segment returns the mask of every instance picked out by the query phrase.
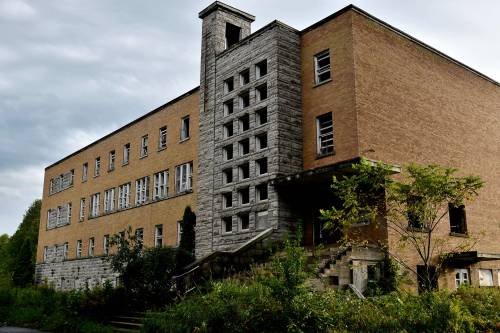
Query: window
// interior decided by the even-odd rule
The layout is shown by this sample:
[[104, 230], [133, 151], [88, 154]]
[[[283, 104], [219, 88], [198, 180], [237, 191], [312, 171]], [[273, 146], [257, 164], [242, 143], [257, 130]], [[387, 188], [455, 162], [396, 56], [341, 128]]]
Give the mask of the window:
[[315, 83], [318, 84], [328, 81], [331, 77], [331, 73], [330, 58], [329, 50], [325, 50], [314, 57], [315, 73]]
[[182, 235], [183, 229], [182, 225], [182, 221], [178, 221], [177, 224], [177, 247], [180, 243], [180, 242]]
[[142, 158], [148, 156], [148, 135], [144, 135], [143, 137], [142, 135], [141, 142], [140, 157]]
[[233, 45], [240, 41], [241, 35], [241, 28], [237, 26], [230, 23], [226, 22], [225, 37], [225, 49], [229, 48]]
[[233, 77], [227, 78], [229, 79], [224, 80], [224, 93], [226, 93], [226, 94], [234, 90], [234, 81]]
[[131, 185], [132, 184], [128, 183], [120, 186], [119, 187], [118, 209], [124, 209], [128, 207], [129, 207], [130, 201], [130, 189]]
[[231, 99], [225, 102], [224, 101], [223, 108], [223, 112], [224, 116], [228, 116], [232, 114], [234, 110], [234, 108], [233, 99]]
[[111, 171], [115, 169], [115, 166], [116, 154], [114, 150], [109, 153], [109, 163], [108, 170]]
[[63, 260], [67, 260], [68, 259], [69, 249], [69, 245], [68, 243], [64, 243], [63, 248]]
[[85, 215], [85, 198], [81, 198], [80, 203], [79, 220], [80, 222], [84, 221]]
[[186, 191], [190, 191], [192, 188], [192, 162], [190, 162], [185, 164], [177, 166], [176, 169], [176, 177], [175, 181], [176, 187], [176, 193], [180, 193]]
[[224, 147], [223, 148], [223, 157], [225, 161], [227, 161], [233, 159], [233, 145], [228, 145]]
[[82, 256], [82, 246], [83, 248], [82, 240], [77, 240], [76, 249], [76, 258], [81, 258]]
[[268, 185], [269, 184], [265, 183], [256, 186], [256, 197], [257, 201], [263, 201], [268, 199]]
[[155, 228], [155, 246], [158, 247], [162, 247], [163, 245], [163, 225], [156, 225]]
[[256, 75], [256, 79], [258, 79], [261, 77], [266, 75], [267, 73], [267, 60], [262, 60], [264, 61], [261, 61], [255, 65]]
[[233, 182], [233, 170], [232, 168], [228, 168], [223, 170], [223, 184], [229, 184]]
[[238, 215], [239, 229], [239, 230], [244, 231], [248, 230], [250, 225], [249, 220], [249, 214], [247, 213], [243, 214]]
[[166, 126], [159, 128], [159, 143], [158, 148], [159, 150], [163, 149], [167, 147], [167, 128]]
[[263, 84], [255, 88], [256, 90], [256, 101], [259, 102], [264, 100], [268, 98], [267, 84]]
[[123, 165], [125, 165], [129, 163], [130, 153], [130, 143], [128, 143], [124, 145], [123, 150]]
[[268, 217], [268, 211], [259, 211], [261, 212], [256, 212], [256, 226], [257, 230], [261, 230], [269, 228]]
[[417, 274], [418, 290], [420, 294], [424, 289], [425, 291], [425, 285], [429, 285], [429, 287], [433, 290], [437, 290], [438, 286], [438, 277], [436, 273], [436, 267], [434, 266], [427, 266], [427, 270], [426, 271], [426, 266], [422, 265], [417, 265]]
[[180, 139], [181, 141], [186, 140], [190, 137], [190, 127], [189, 116], [187, 116], [181, 119], [181, 130]]
[[267, 133], [263, 133], [256, 136], [256, 140], [257, 150], [261, 150], [267, 148], [268, 146], [268, 144]]
[[140, 243], [141, 244], [143, 243], [144, 239], [144, 232], [143, 228], [140, 228], [136, 229], [135, 233], [136, 241]]
[[103, 193], [105, 194], [104, 201], [104, 209], [105, 213], [109, 213], [113, 211], [114, 211], [115, 201], [115, 190], [116, 189], [112, 188], [107, 190]]
[[99, 215], [100, 193], [97, 193], [91, 196], [91, 204], [90, 217], [96, 217]]
[[239, 95], [239, 105], [240, 109], [243, 109], [249, 106], [250, 104], [250, 96], [248, 91], [245, 92]]
[[465, 284], [470, 284], [469, 275], [469, 270], [467, 269], [455, 269], [455, 277], [456, 287], [458, 287]]
[[493, 286], [493, 277], [492, 270], [490, 269], [479, 269], [479, 286]]
[[89, 239], [88, 255], [89, 257], [93, 257], [94, 255], [95, 244], [95, 240], [93, 237]]
[[250, 119], [248, 114], [242, 116], [238, 119], [239, 127], [239, 133], [249, 130], [250, 126]]
[[83, 182], [87, 181], [88, 177], [88, 164], [87, 162], [83, 164], [82, 169], [82, 182]]
[[104, 255], [109, 255], [110, 251], [110, 237], [109, 235], [105, 235], [103, 239], [103, 245]]
[[249, 192], [249, 187], [238, 189], [239, 203], [241, 205], [249, 204], [250, 202], [249, 197], [250, 199]]
[[451, 233], [462, 234], [466, 234], [467, 232], [466, 217], [465, 207], [466, 206], [462, 205], [456, 207], [452, 204], [450, 202], [449, 207], [450, 229]]
[[239, 175], [239, 179], [240, 181], [243, 180], [250, 178], [250, 171], [249, 164], [248, 162], [243, 164], [238, 167]]
[[48, 258], [48, 247], [46, 246], [44, 247], [43, 260], [45, 262], [47, 262]]
[[263, 108], [256, 111], [256, 120], [257, 126], [262, 125], [268, 122], [267, 109], [268, 108]]
[[406, 213], [409, 224], [409, 228], [418, 229], [424, 229], [423, 221], [421, 221], [421, 213], [423, 206], [422, 198], [417, 196], [410, 196], [406, 204]]
[[316, 121], [317, 123], [317, 151], [318, 155], [325, 155], [330, 154], [334, 152], [333, 131], [333, 124], [332, 113], [328, 113], [318, 117]]
[[240, 141], [239, 142], [239, 152], [240, 156], [243, 156], [249, 154], [250, 150], [250, 143], [248, 138]]
[[232, 121], [223, 125], [223, 136], [224, 138], [228, 138], [234, 135], [233, 127], [233, 123]]
[[263, 158], [256, 160], [256, 169], [257, 175], [263, 175], [268, 173], [268, 167], [267, 158]]
[[247, 69], [239, 73], [240, 82], [240, 86], [243, 86], [249, 83], [250, 81], [250, 73], [249, 69]]
[[223, 208], [231, 208], [232, 206], [232, 192], [222, 193], [223, 203]]
[[136, 190], [135, 205], [139, 205], [143, 204], [147, 202], [149, 197], [149, 176], [147, 176], [136, 180]]
[[95, 159], [95, 163], [94, 176], [96, 177], [100, 175], [100, 168], [101, 164], [100, 157], [98, 157]]
[[227, 233], [232, 233], [233, 228], [232, 227], [232, 217], [230, 216], [226, 217], [223, 217], [222, 219], [222, 223], [223, 233], [229, 234]]
[[167, 170], [154, 174], [154, 199], [156, 200], [160, 199], [165, 198], [168, 196], [168, 177], [169, 175]]
[[74, 170], [70, 170], [70, 171], [60, 175], [54, 178], [50, 179], [49, 186], [49, 194], [53, 194], [64, 190], [68, 188], [73, 185], [74, 177]]

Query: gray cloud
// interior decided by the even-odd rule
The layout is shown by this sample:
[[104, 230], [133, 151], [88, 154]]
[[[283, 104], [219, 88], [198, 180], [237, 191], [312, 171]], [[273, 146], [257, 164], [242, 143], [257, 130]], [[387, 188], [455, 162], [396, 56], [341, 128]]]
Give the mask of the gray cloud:
[[[44, 167], [190, 89], [198, 85], [201, 23], [196, 14], [211, 2], [190, 0], [181, 2], [155, 0], [147, 1], [51, 0], [43, 1], [1, 0], [0, 6], [0, 122], [0, 233], [13, 233], [30, 202], [41, 196]], [[500, 56], [500, 21], [497, 16], [500, 11], [500, 1], [422, 1], [416, 2], [359, 0], [354, 4], [495, 79], [500, 80], [500, 70], [497, 60]], [[308, 1], [288, 0], [235, 0], [227, 3], [256, 15], [255, 30], [272, 20], [278, 19], [298, 29], [302, 29], [348, 4], [346, 0], [312, 0]]]

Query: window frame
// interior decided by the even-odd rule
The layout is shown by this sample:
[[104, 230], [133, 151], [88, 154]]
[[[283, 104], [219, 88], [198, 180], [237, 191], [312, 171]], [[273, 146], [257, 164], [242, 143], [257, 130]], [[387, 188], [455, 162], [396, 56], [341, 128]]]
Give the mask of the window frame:
[[[328, 112], [323, 114], [316, 117], [316, 141], [317, 147], [316, 152], [318, 157], [328, 156], [334, 154], [335, 154], [334, 128], [333, 114], [332, 112]], [[329, 115], [329, 119], [325, 121], [331, 124], [322, 127], [322, 122]], [[328, 142], [331, 141], [331, 144], [323, 146], [323, 142]], [[330, 129], [327, 133], [322, 133], [326, 129]], [[322, 151], [326, 148], [327, 151]]]
[[181, 142], [189, 139], [190, 137], [190, 116], [188, 115], [181, 118], [180, 140]]
[[94, 177], [96, 177], [100, 176], [101, 162], [100, 156], [99, 156], [95, 158], [94, 171]]
[[175, 177], [175, 187], [176, 193], [183, 193], [192, 191], [193, 179], [193, 161], [176, 166]]
[[[332, 80], [331, 65], [331, 59], [330, 50], [326, 49], [314, 55], [314, 79], [315, 85], [319, 85], [328, 82]], [[328, 58], [328, 65], [327, 65], [320, 67], [319, 62], [324, 59], [325, 56], [329, 57]], [[328, 73], [328, 78], [324, 79], [319, 78], [326, 73]]]
[[81, 198], [80, 201], [79, 222], [83, 222], [85, 218], [86, 198]]
[[123, 145], [123, 158], [122, 165], [126, 165], [129, 164], [130, 160], [130, 154], [131, 144], [129, 143], [127, 143]]
[[168, 184], [169, 180], [169, 174], [168, 170], [164, 170], [154, 174], [153, 178], [154, 182], [153, 191], [153, 200], [158, 200], [163, 199], [168, 197], [168, 192], [169, 188]]
[[148, 134], [141, 136], [140, 154], [140, 158], [144, 158], [148, 156], [148, 152], [149, 140]]
[[113, 171], [115, 169], [116, 159], [116, 154], [115, 150], [113, 150], [109, 152], [108, 159], [108, 171]]
[[136, 206], [140, 206], [145, 204], [149, 202], [150, 183], [149, 176], [145, 176], [140, 178], [136, 180], [135, 203]]
[[[163, 247], [163, 237], [164, 239], [163, 230], [163, 224], [158, 224], [160, 225], [155, 225], [155, 231], [154, 240], [155, 238], [154, 245], [156, 247]], [[157, 231], [161, 230], [161, 234]]]

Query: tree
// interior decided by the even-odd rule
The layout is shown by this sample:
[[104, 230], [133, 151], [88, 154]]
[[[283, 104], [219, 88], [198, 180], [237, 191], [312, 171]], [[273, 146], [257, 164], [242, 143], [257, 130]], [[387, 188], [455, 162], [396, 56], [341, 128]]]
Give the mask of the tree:
[[10, 259], [8, 251], [9, 249], [9, 243], [10, 239], [8, 235], [5, 234], [0, 236], [0, 288], [4, 286], [9, 286], [11, 281], [10, 273], [8, 264]]
[[34, 278], [38, 237], [40, 218], [41, 200], [35, 200], [28, 209], [25, 214], [22, 222], [15, 233], [11, 238], [9, 242], [9, 270], [12, 275], [12, 282], [17, 286], [25, 286], [34, 282]]
[[195, 257], [194, 255], [195, 247], [195, 234], [196, 216], [189, 205], [185, 209], [182, 222], [182, 227], [181, 238], [179, 244], [176, 262], [177, 271], [181, 269], [189, 264], [194, 261]]
[[[418, 270], [407, 263], [403, 257], [395, 253], [388, 253], [407, 269], [417, 275], [422, 290], [427, 291], [432, 290], [435, 282], [441, 272], [442, 264], [447, 257], [455, 253], [471, 249], [475, 244], [476, 239], [470, 235], [452, 243], [448, 234], [438, 231], [449, 212], [450, 208], [459, 207], [467, 201], [475, 200], [484, 182], [477, 176], [455, 176], [458, 170], [453, 168], [447, 168], [436, 165], [421, 166], [413, 163], [406, 167], [401, 179], [390, 176], [394, 173], [388, 165], [362, 160], [359, 164], [353, 165], [353, 174], [345, 176], [340, 179], [334, 177], [332, 187], [340, 203], [337, 207], [321, 211], [321, 215], [327, 222], [327, 227], [340, 229], [344, 235], [343, 242], [351, 244], [361, 241], [375, 243], [379, 240], [370, 239], [370, 235], [360, 235], [355, 225], [369, 221], [380, 227], [386, 226], [389, 232], [396, 235], [397, 245], [401, 248], [408, 247], [417, 253], [422, 269]], [[378, 243], [379, 246], [388, 252], [387, 244]]]

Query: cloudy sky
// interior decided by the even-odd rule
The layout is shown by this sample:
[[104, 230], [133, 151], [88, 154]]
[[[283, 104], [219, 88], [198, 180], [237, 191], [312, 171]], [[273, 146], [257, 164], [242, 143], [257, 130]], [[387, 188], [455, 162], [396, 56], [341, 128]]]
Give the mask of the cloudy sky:
[[[44, 168], [48, 165], [199, 84], [199, 70], [201, 22], [196, 14], [213, 1], [179, 1], [151, 0], [147, 1], [117, 0], [46, 0], [42, 1], [0, 0], [0, 233], [12, 234], [22, 219], [25, 210], [34, 199], [41, 198]], [[378, 17], [498, 81], [500, 80], [500, 1], [395, 1], [352, 0], [355, 4]], [[302, 29], [350, 3], [346, 0], [226, 0], [229, 4], [255, 15], [254, 31], [273, 20], [278, 19], [298, 29]]]

